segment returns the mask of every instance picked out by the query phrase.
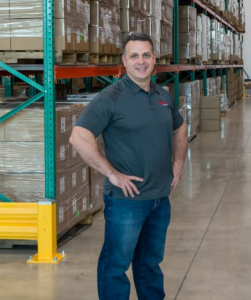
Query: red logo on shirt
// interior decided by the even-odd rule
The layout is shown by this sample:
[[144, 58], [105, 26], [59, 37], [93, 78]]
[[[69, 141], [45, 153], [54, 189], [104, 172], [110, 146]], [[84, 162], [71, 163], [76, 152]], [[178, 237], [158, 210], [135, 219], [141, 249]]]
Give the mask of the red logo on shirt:
[[163, 101], [160, 99], [159, 98], [158, 104], [162, 106], [168, 106], [168, 102], [167, 101]]

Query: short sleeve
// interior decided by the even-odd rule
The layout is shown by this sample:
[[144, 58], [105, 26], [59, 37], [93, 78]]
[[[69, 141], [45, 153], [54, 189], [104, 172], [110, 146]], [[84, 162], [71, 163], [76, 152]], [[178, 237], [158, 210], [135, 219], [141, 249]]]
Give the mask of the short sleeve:
[[171, 94], [171, 98], [173, 103], [172, 116], [173, 114], [173, 131], [177, 130], [178, 129], [183, 125], [184, 121], [183, 117], [182, 117], [178, 108], [177, 108], [175, 99]]
[[78, 119], [75, 125], [76, 126], [82, 127], [90, 131], [94, 134], [95, 137], [98, 137], [105, 129], [111, 121], [113, 116], [114, 110], [114, 104], [113, 100], [109, 98], [106, 94], [101, 92], [89, 103]]

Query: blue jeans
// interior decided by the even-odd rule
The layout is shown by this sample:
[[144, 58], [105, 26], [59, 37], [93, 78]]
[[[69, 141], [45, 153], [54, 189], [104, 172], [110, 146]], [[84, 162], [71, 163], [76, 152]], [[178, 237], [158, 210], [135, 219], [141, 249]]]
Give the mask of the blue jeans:
[[168, 197], [150, 200], [132, 200], [116, 199], [111, 196], [104, 196], [105, 206], [104, 216], [106, 221], [105, 228], [105, 239], [98, 263], [98, 291], [100, 300], [129, 300], [130, 294], [130, 283], [125, 273], [132, 262], [132, 267], [135, 286], [139, 300], [162, 300], [165, 298], [164, 287], [164, 277], [159, 265], [163, 259], [164, 255], [167, 229], [170, 222], [170, 217], [171, 209]]

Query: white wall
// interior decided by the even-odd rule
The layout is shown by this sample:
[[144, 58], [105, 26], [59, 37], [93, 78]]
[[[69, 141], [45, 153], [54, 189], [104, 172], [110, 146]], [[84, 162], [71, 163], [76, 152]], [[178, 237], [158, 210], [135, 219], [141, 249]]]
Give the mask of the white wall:
[[246, 13], [246, 32], [244, 35], [244, 50], [243, 48], [244, 68], [251, 80], [251, 1], [249, 0], [244, 0], [244, 5]]

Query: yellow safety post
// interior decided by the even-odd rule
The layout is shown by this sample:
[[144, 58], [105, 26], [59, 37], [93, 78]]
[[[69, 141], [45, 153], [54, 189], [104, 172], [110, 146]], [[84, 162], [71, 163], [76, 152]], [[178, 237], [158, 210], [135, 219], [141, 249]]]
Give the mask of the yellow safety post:
[[67, 256], [64, 252], [60, 253], [57, 253], [57, 244], [56, 221], [56, 200], [49, 200], [47, 201], [42, 201], [38, 202], [37, 215], [37, 227], [38, 231], [37, 233], [38, 253], [29, 259], [27, 262], [31, 264], [38, 263], [49, 263], [56, 264], [62, 260]]
[[46, 201], [42, 201], [35, 203], [17, 203], [19, 202], [4, 203], [0, 202], [0, 239], [19, 240], [37, 240], [38, 248], [38, 253], [32, 257], [29, 258], [28, 263], [49, 263], [56, 264], [66, 257], [64, 251], [61, 253], [57, 253], [57, 243], [56, 220], [56, 200], [48, 200]]

